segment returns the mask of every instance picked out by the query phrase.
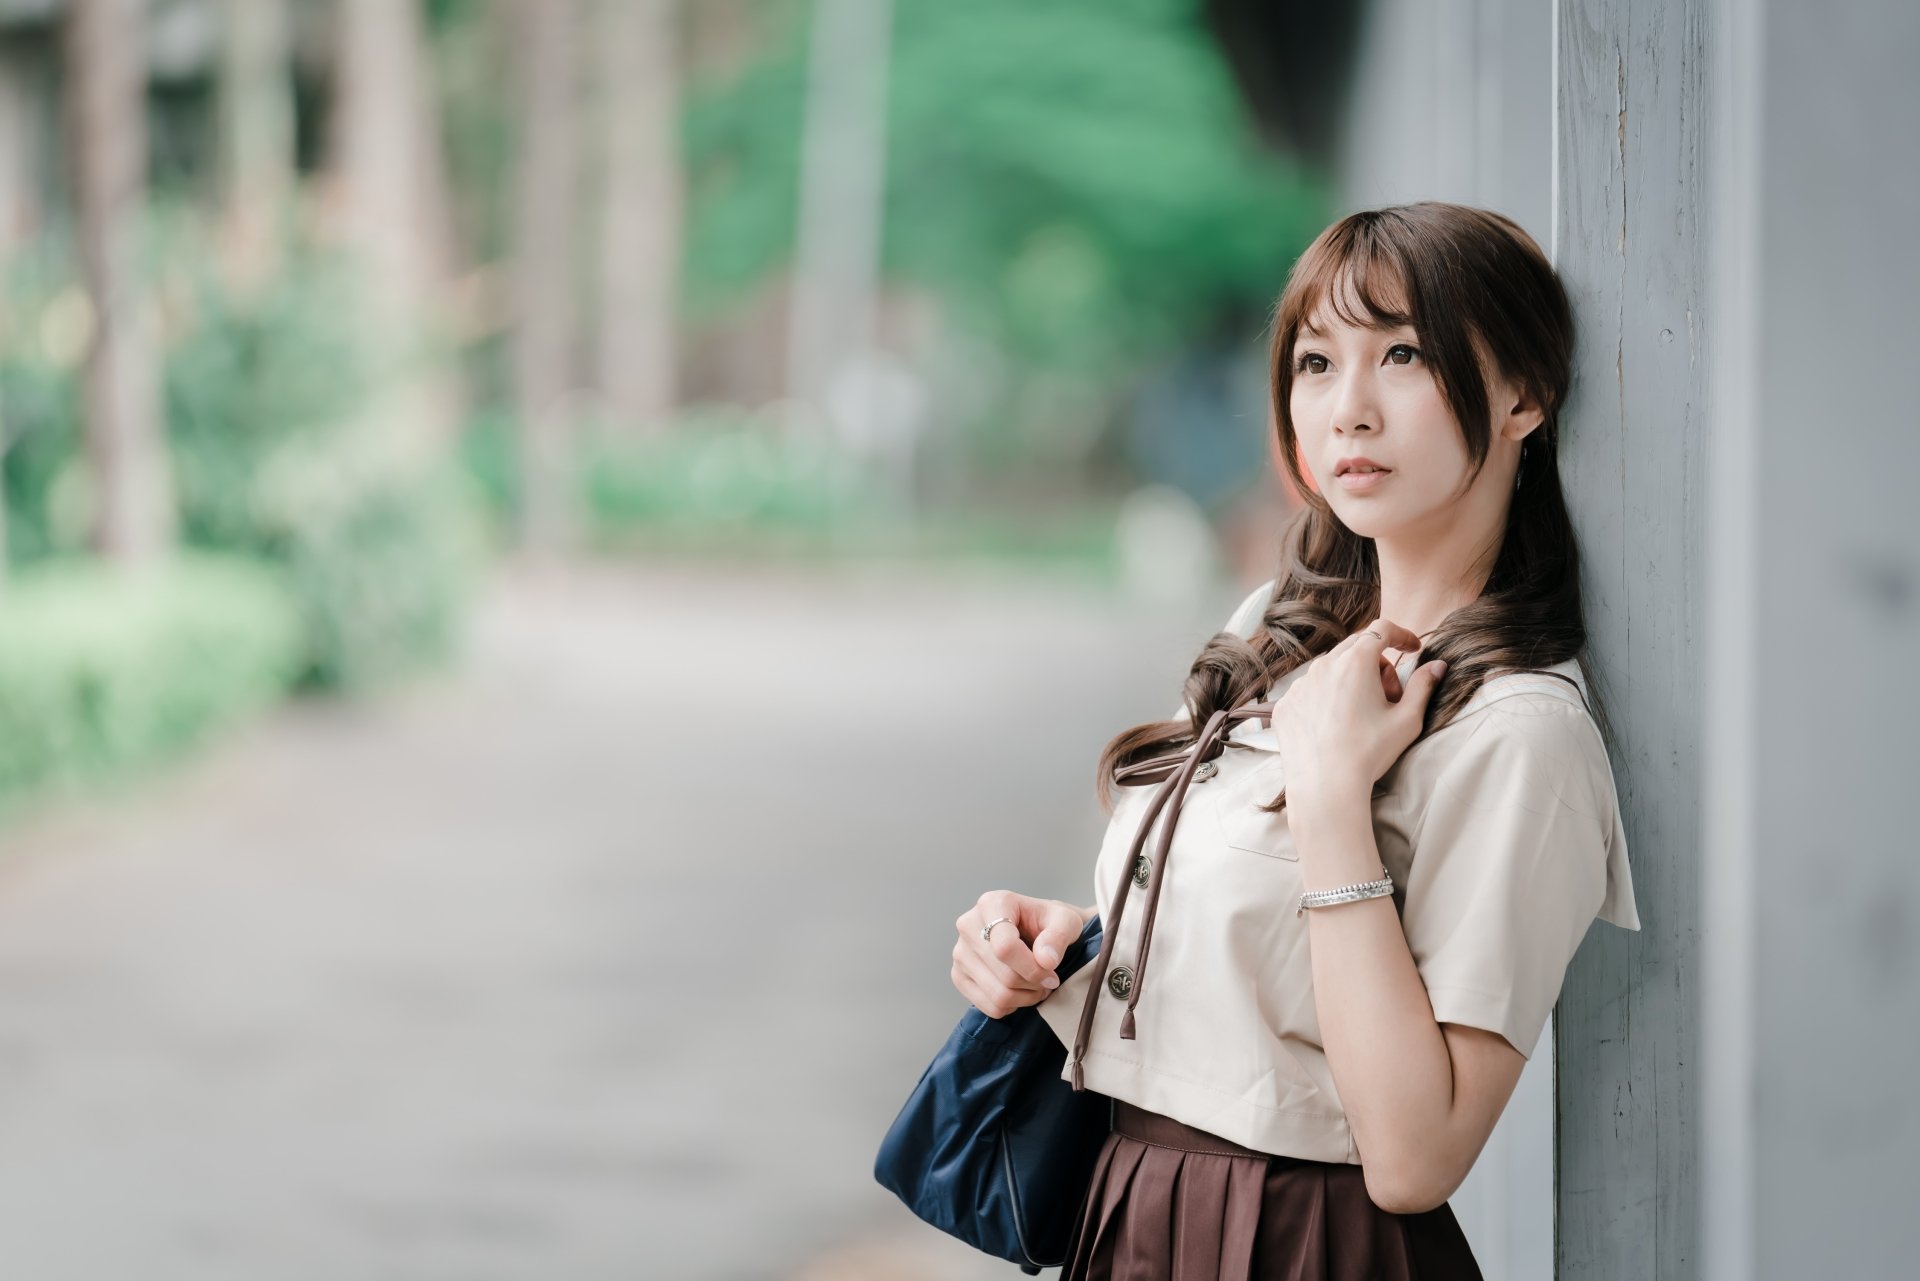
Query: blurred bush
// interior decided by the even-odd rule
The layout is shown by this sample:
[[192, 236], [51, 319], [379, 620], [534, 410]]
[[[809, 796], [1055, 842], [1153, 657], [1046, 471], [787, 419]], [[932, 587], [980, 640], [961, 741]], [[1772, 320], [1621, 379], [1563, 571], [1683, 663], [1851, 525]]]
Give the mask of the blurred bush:
[[307, 641], [304, 685], [353, 689], [378, 684], [443, 657], [455, 641], [480, 553], [471, 504], [456, 468], [417, 446], [420, 425], [395, 419], [382, 394], [417, 373], [431, 352], [379, 350], [367, 338], [368, 298], [356, 274], [336, 259], [311, 254], [290, 262], [261, 293], [238, 299], [208, 272], [181, 280], [192, 321], [167, 361], [168, 420], [185, 536], [194, 545], [247, 552], [281, 566], [300, 603]]
[[49, 560], [20, 573], [6, 586], [0, 614], [0, 800], [12, 800], [50, 785], [93, 780], [164, 757], [272, 702], [285, 691], [301, 667], [303, 646], [297, 606], [279, 575], [244, 558], [191, 555], [150, 571], [124, 571], [93, 561]]
[[211, 270], [188, 263], [171, 267], [164, 276], [170, 329], [165, 371], [166, 412], [184, 533], [189, 542], [209, 546], [245, 546], [257, 535], [256, 481], [275, 454], [289, 444], [322, 441], [344, 429], [371, 402], [373, 390], [396, 375], [397, 360], [374, 350], [355, 321], [367, 304], [354, 275], [341, 263], [312, 254], [296, 257], [257, 291], [237, 296]]
[[[1067, 562], [1099, 573], [1111, 569], [1115, 513], [1111, 504], [1085, 499], [1041, 504], [974, 493], [965, 504], [912, 506], [897, 475], [888, 475], [879, 463], [812, 431], [782, 425], [772, 411], [758, 414], [733, 406], [695, 407], [645, 434], [617, 434], [605, 428], [583, 432], [576, 477], [590, 541], [599, 549], [832, 558]], [[503, 422], [470, 436], [493, 441], [469, 458], [498, 503], [512, 491], [513, 466]]]
[[303, 685], [348, 691], [378, 685], [446, 658], [455, 644], [484, 556], [469, 485], [453, 467], [405, 458], [376, 430], [348, 437], [286, 443], [267, 461], [256, 478], [255, 522], [246, 546], [280, 566], [299, 603], [305, 636]]
[[772, 425], [734, 407], [712, 407], [687, 411], [660, 431], [622, 437], [595, 433], [581, 451], [582, 494], [591, 529], [604, 537], [640, 527], [720, 530], [823, 532], [839, 517], [856, 519], [874, 513], [882, 503], [879, 489], [859, 473], [857, 459], [825, 442], [784, 436]]
[[6, 447], [0, 479], [4, 481], [5, 535], [9, 560], [22, 563], [84, 548], [86, 502], [83, 460], [79, 456], [79, 376], [92, 319], [83, 293], [65, 273], [51, 266], [64, 255], [57, 238], [49, 236], [46, 252], [14, 257], [4, 278], [4, 308], [0, 310], [0, 443]]
[[[472, 503], [456, 466], [438, 461], [418, 424], [395, 420], [387, 393], [418, 373], [433, 352], [378, 349], [368, 338], [366, 295], [353, 272], [338, 259], [314, 252], [293, 255], [272, 279], [244, 294], [228, 288], [215, 269], [217, 254], [188, 223], [157, 219], [155, 270], [165, 347], [165, 409], [183, 542], [189, 547], [251, 555], [275, 568], [297, 600], [303, 632], [300, 684], [333, 690], [370, 685], [437, 660], [456, 638], [479, 555]], [[12, 332], [0, 352], [0, 403], [11, 448], [5, 460], [9, 558], [16, 566], [84, 550], [89, 507], [75, 387], [83, 343], [68, 340], [62, 314], [78, 291], [28, 263], [11, 278]]]

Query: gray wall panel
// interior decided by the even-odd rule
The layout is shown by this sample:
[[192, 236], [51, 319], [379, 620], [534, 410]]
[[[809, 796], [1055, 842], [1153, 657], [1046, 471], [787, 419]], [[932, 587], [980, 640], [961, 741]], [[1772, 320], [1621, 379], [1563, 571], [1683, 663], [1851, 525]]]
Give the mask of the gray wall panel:
[[1596, 926], [1574, 959], [1557, 1011], [1560, 1278], [1632, 1281], [1691, 1276], [1697, 1263], [1694, 1129], [1700, 684], [1705, 468], [1708, 456], [1703, 310], [1705, 246], [1698, 221], [1706, 187], [1701, 128], [1706, 87], [1705, 34], [1701, 0], [1562, 0], [1557, 12], [1557, 265], [1571, 292], [1582, 333], [1562, 458], [1570, 499], [1586, 558], [1583, 577], [1600, 690], [1614, 724], [1613, 760], [1622, 795], [1642, 930], [1636, 934]]

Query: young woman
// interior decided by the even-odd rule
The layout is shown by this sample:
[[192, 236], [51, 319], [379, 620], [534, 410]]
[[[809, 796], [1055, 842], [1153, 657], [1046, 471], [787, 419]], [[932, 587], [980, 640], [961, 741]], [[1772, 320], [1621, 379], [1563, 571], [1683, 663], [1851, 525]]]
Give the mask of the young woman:
[[[1195, 1281], [1430, 1281], [1481, 1276], [1447, 1201], [1472, 1167], [1538, 1040], [1571, 957], [1593, 919], [1639, 928], [1601, 709], [1590, 698], [1576, 546], [1557, 471], [1557, 417], [1569, 384], [1573, 327], [1566, 295], [1539, 246], [1511, 220], [1490, 211], [1432, 202], [1353, 214], [1323, 231], [1295, 265], [1276, 309], [1270, 371], [1281, 453], [1307, 504], [1289, 527], [1275, 580], [1253, 593], [1192, 664], [1179, 714], [1117, 735], [1099, 761], [1099, 795], [1112, 814], [1087, 907], [992, 890], [957, 920], [953, 983], [992, 1018], [1032, 1003], [1071, 1051], [1064, 1076], [1114, 1099], [1114, 1123], [1084, 1201], [1063, 1281], [1125, 1276]], [[1051, 969], [1095, 910], [1106, 932], [1101, 957], [1060, 985]]]

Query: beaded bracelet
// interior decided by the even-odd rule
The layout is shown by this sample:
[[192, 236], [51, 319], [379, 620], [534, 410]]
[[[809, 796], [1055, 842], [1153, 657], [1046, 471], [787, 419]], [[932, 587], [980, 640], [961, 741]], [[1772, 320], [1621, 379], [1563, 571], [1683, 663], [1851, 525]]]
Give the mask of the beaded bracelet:
[[1310, 892], [1302, 895], [1295, 918], [1302, 916], [1306, 910], [1388, 895], [1393, 892], [1394, 885], [1386, 868], [1382, 866], [1380, 879], [1327, 890]]

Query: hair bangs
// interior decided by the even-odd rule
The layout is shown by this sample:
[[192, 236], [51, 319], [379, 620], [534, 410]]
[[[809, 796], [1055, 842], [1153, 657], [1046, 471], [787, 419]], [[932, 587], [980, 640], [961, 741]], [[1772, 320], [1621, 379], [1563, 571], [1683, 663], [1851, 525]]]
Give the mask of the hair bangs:
[[1302, 253], [1278, 306], [1277, 332], [1290, 342], [1324, 307], [1346, 324], [1382, 330], [1415, 324], [1412, 264], [1395, 252], [1392, 240], [1379, 234], [1372, 222], [1355, 218], [1337, 225]]

